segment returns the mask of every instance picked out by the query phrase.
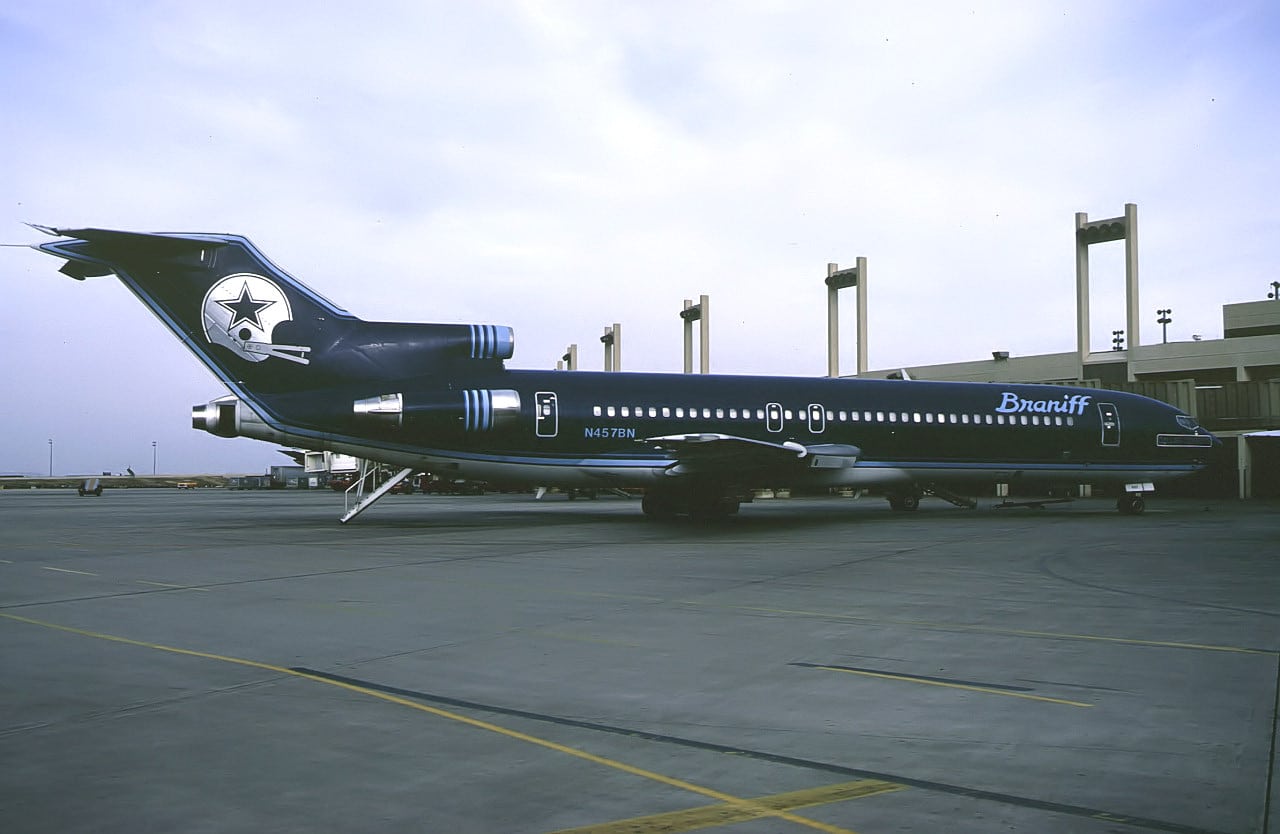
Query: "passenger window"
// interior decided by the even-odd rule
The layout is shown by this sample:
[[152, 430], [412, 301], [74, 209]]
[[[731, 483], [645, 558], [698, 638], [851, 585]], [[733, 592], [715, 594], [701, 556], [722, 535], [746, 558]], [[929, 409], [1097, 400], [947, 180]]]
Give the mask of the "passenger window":
[[1021, 425], [1025, 426], [1028, 425], [1028, 417], [1025, 415], [1021, 415], [1020, 419]]
[[876, 420], [882, 422], [885, 420], [885, 416], [884, 412], [876, 412]]
[[598, 417], [602, 416], [602, 408], [599, 406], [593, 406], [593, 416]]
[[738, 413], [736, 408], [731, 408], [729, 411], [729, 415], [730, 419], [737, 419]]
[[677, 418], [682, 418], [685, 416], [683, 407], [678, 407], [675, 409]]
[[717, 408], [715, 411], [716, 419], [724, 419], [724, 410], [721, 408]]
[[[925, 421], [929, 423], [933, 423], [933, 416], [931, 413], [925, 415]], [[914, 413], [914, 421], [918, 423], [921, 422], [921, 413]]]
[[711, 415], [711, 410], [708, 408], [704, 408], [702, 412], [704, 419], [710, 419]]
[[621, 407], [621, 416], [626, 417], [630, 416], [629, 409], [628, 407]]
[[1003, 425], [1005, 421], [1003, 414], [996, 416], [997, 424]]
[[890, 412], [888, 416], [889, 416], [889, 422], [897, 422], [897, 413]]
[[615, 407], [610, 405], [607, 409], [607, 416], [611, 417], [615, 417]]
[[1075, 422], [1073, 416], [1066, 417], [1066, 422], [1067, 426], [1074, 426]]
[[661, 410], [662, 417], [667, 418], [671, 417], [671, 409], [668, 407], [663, 407]]
[[826, 418], [828, 422], [836, 420], [835, 419], [834, 411], [828, 410], [826, 412]]
[[[864, 420], [868, 422], [872, 420], [872, 413], [868, 411], [863, 413]], [[876, 420], [882, 419], [882, 417], [878, 411]]]
[[763, 409], [756, 409], [756, 419], [763, 421], [765, 418], [765, 413]]
[[1039, 426], [1040, 424], [1040, 419], [1038, 415], [1033, 415], [1031, 419], [1032, 421], [1032, 425]]

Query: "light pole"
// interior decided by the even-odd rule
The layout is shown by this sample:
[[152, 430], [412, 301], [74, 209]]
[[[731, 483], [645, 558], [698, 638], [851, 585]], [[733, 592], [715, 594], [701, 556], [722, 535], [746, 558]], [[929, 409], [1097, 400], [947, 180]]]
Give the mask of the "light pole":
[[1162, 343], [1167, 345], [1167, 325], [1172, 322], [1171, 315], [1172, 311], [1170, 307], [1167, 309], [1161, 309], [1157, 310], [1158, 317], [1157, 322], [1162, 325]]
[[52, 478], [53, 476], [53, 453], [54, 443], [51, 437], [48, 441], [49, 449], [49, 477]]
[[1113, 351], [1120, 351], [1124, 350], [1125, 332], [1124, 330], [1113, 330]]
[[153, 454], [153, 476], [157, 475], [156, 474], [157, 446], [157, 442], [152, 440]]
[[1269, 299], [1280, 301], [1280, 281], [1271, 281], [1272, 292], [1267, 295]]

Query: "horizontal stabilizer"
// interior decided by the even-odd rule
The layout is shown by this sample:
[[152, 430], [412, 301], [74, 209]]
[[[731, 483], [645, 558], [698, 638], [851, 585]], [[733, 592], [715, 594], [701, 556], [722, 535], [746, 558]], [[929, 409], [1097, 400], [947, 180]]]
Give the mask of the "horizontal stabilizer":
[[59, 271], [63, 274], [80, 281], [90, 277], [100, 277], [113, 274], [112, 270], [100, 264], [68, 260]]
[[55, 229], [50, 227], [36, 226], [39, 230], [59, 236], [111, 247], [126, 247], [133, 252], [143, 251], [161, 255], [175, 255], [195, 250], [206, 249], [226, 245], [226, 241], [221, 240], [214, 236], [189, 236], [173, 234], [158, 234], [121, 231], [92, 228], [80, 229]]

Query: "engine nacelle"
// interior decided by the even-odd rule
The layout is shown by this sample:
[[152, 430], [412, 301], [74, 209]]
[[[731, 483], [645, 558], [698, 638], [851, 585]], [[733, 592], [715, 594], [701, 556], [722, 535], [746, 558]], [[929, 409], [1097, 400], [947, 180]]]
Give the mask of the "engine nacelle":
[[392, 393], [359, 399], [353, 401], [353, 412], [357, 425], [387, 429], [416, 429], [435, 430], [459, 428], [468, 433], [485, 432], [503, 429], [518, 424], [521, 404], [519, 392], [508, 389], [468, 389], [451, 394], [435, 395]]
[[242, 401], [232, 396], [226, 396], [192, 408], [192, 427], [222, 437], [232, 438], [240, 436], [280, 443], [292, 443], [291, 439], [284, 433], [268, 425], [255, 411]]

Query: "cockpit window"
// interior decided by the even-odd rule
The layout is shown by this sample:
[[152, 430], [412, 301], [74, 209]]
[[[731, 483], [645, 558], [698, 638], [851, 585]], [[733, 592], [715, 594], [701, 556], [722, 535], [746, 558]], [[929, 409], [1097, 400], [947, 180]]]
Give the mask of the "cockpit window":
[[1194, 418], [1188, 415], [1178, 415], [1176, 419], [1179, 425], [1184, 428], [1191, 431], [1197, 431], [1199, 427]]

